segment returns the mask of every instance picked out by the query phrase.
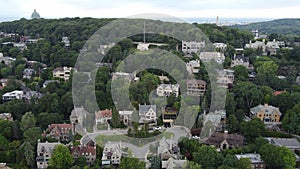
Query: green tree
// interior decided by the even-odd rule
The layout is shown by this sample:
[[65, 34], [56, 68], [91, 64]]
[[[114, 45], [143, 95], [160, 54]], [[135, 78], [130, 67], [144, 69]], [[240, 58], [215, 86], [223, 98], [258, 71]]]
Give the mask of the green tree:
[[233, 93], [229, 93], [231, 92], [227, 93], [226, 98], [225, 111], [226, 109], [226, 115], [229, 116], [235, 113], [236, 104], [237, 104], [235, 100], [234, 101], [234, 97]]
[[70, 151], [66, 146], [62, 145], [58, 145], [55, 149], [51, 158], [49, 162], [49, 166], [52, 167], [60, 169], [70, 169], [74, 162], [74, 159], [70, 152]]
[[248, 71], [246, 67], [242, 65], [238, 65], [234, 67], [234, 72], [235, 82], [241, 81], [245, 81], [244, 82], [249, 80], [248, 73]]
[[121, 160], [121, 162], [119, 168], [120, 169], [144, 169], [145, 167], [145, 163], [136, 158], [131, 158], [123, 157]]
[[150, 161], [151, 163], [151, 169], [161, 169], [161, 159], [157, 156], [153, 156]]
[[209, 169], [216, 168], [221, 164], [223, 159], [222, 155], [218, 153], [214, 147], [207, 146], [203, 146], [199, 148], [198, 152], [197, 152], [193, 154], [194, 160], [197, 163], [201, 165], [203, 169]]
[[299, 133], [300, 128], [299, 123], [299, 116], [297, 116], [297, 115], [293, 110], [289, 110], [284, 116], [283, 120], [282, 121], [282, 127], [287, 131], [288, 131], [289, 134], [294, 133]]
[[113, 128], [119, 128], [121, 125], [120, 116], [118, 112], [115, 108], [113, 108], [112, 113], [112, 118], [110, 124]]
[[235, 95], [235, 99], [239, 104], [238, 103], [238, 108], [245, 110], [249, 110], [252, 107], [262, 102], [264, 98], [263, 99], [263, 94], [261, 90], [260, 91], [260, 87], [252, 83], [248, 82], [239, 82], [234, 86], [233, 91]]
[[74, 165], [75, 163], [75, 165], [80, 167], [81, 168], [85, 168], [83, 167], [87, 166], [86, 158], [83, 156], [79, 156], [75, 161]]
[[29, 142], [33, 145], [35, 145], [37, 140], [41, 138], [42, 131], [41, 130], [39, 127], [34, 127], [27, 129], [23, 134], [25, 140]]
[[201, 165], [198, 164], [192, 161], [188, 161], [184, 164], [186, 165], [182, 168], [185, 169], [202, 169]]
[[35, 127], [36, 121], [34, 114], [32, 112], [28, 112], [26, 113], [22, 116], [22, 118], [20, 123], [20, 127], [23, 132], [30, 128]]
[[239, 123], [236, 117], [234, 116], [236, 115], [231, 114], [233, 115], [230, 115], [226, 121], [226, 129], [227, 129], [229, 133], [235, 133], [239, 131]]
[[35, 155], [34, 148], [31, 144], [30, 142], [26, 141], [22, 144], [21, 148], [24, 154], [25, 160], [26, 160], [26, 164], [30, 167], [34, 167], [35, 163]]
[[238, 161], [237, 166], [237, 168], [240, 169], [252, 169], [252, 167], [250, 159], [246, 158], [242, 158]]
[[294, 155], [288, 148], [284, 147], [280, 147], [270, 144], [266, 144], [262, 146], [259, 152], [263, 161], [265, 162], [268, 167], [268, 168], [277, 169], [284, 169], [295, 168], [296, 164], [296, 159]]
[[9, 143], [8, 141], [5, 137], [0, 134], [0, 151], [2, 151], [6, 149]]
[[254, 142], [255, 139], [261, 136], [262, 136], [265, 131], [265, 126], [263, 122], [260, 119], [256, 118], [249, 121], [245, 121], [241, 122], [240, 129], [241, 127], [241, 132], [246, 139], [249, 143]]

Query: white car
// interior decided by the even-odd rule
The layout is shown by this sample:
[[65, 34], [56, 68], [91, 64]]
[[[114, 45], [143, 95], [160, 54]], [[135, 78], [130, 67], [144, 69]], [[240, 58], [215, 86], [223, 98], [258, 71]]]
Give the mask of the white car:
[[163, 129], [159, 126], [155, 127], [154, 126], [154, 130], [159, 130]]
[[200, 137], [198, 136], [192, 136], [192, 139], [200, 139]]

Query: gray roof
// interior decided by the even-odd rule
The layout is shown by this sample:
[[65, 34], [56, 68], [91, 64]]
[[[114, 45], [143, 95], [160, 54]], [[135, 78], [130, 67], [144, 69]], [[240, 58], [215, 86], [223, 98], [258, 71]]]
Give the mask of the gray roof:
[[47, 152], [52, 153], [57, 145], [58, 145], [62, 144], [58, 142], [48, 143], [50, 142], [41, 143], [39, 142], [37, 146], [37, 152]]
[[270, 114], [275, 111], [275, 112], [279, 112], [278, 113], [281, 117], [281, 113], [279, 109], [279, 108], [269, 105], [261, 105], [261, 104], [257, 106], [250, 109], [251, 113], [254, 114], [258, 113], [260, 111], [264, 111], [265, 114]]
[[234, 155], [238, 158], [236, 159], [246, 158], [250, 159], [251, 163], [262, 163], [264, 162], [261, 158], [260, 154], [252, 153], [248, 153], [250, 154], [246, 154]]
[[139, 105], [139, 114], [143, 113], [143, 114], [149, 111], [151, 108], [156, 112], [156, 105]]
[[300, 149], [300, 142], [295, 138], [265, 138], [272, 144], [278, 146], [286, 146], [287, 148], [294, 149]]

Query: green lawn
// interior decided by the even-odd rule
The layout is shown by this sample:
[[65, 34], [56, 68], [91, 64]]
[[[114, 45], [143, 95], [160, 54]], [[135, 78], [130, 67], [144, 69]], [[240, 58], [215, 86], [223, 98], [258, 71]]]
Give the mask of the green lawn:
[[167, 132], [163, 132], [163, 133], [154, 137], [146, 138], [137, 138], [129, 137], [125, 135], [110, 135], [112, 136], [104, 135], [98, 135], [95, 139], [97, 144], [103, 147], [104, 147], [105, 143], [106, 143], [109, 141], [113, 142], [117, 142], [119, 141], [132, 143], [132, 144], [137, 146], [140, 147], [144, 146], [146, 144], [151, 142], [160, 140], [164, 137], [167, 139], [171, 139], [174, 135], [173, 133]]

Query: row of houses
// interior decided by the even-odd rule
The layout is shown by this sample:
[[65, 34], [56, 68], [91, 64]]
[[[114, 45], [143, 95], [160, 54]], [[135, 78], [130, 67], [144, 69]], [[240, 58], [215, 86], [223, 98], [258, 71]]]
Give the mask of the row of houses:
[[[37, 147], [37, 153], [36, 160], [37, 168], [40, 169], [44, 169], [48, 167], [49, 166], [49, 162], [52, 156], [55, 149], [58, 145], [63, 145], [62, 143], [58, 142], [47, 142], [47, 141], [43, 143], [38, 140]], [[96, 145], [94, 141], [92, 140], [89, 141], [89, 142], [79, 145], [76, 146], [71, 144], [67, 145], [65, 145], [69, 147], [71, 153], [75, 160], [79, 158], [80, 156], [85, 157], [86, 161], [88, 165], [94, 165], [96, 160]]]

